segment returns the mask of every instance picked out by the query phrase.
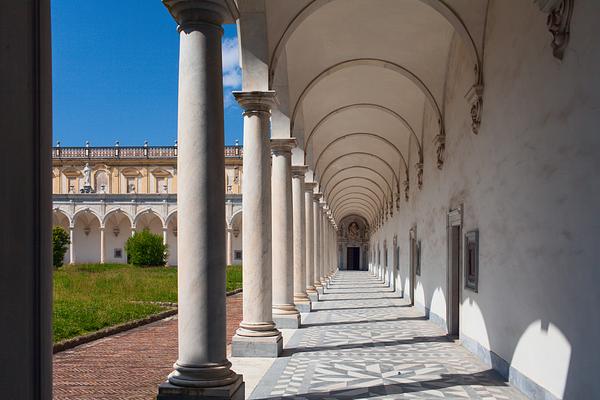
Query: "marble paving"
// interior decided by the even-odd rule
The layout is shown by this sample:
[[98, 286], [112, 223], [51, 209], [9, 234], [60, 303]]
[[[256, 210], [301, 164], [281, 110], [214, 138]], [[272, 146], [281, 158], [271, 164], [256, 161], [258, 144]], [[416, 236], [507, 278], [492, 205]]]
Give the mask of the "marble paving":
[[314, 307], [314, 311], [303, 316], [303, 327], [294, 334], [285, 347], [283, 356], [275, 361], [250, 395], [251, 399], [471, 399], [524, 399], [523, 395], [503, 381], [499, 375], [489, 369], [464, 348], [448, 339], [439, 327], [428, 321], [413, 308], [367, 272], [343, 271], [334, 277], [329, 288]]

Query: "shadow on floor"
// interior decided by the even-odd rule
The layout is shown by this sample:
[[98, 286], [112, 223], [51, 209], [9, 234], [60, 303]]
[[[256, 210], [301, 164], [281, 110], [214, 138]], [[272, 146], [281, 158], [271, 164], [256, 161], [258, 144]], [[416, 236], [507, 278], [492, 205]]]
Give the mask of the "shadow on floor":
[[[392, 297], [387, 296], [380, 297], [382, 296], [376, 297], [370, 297], [362, 296], [361, 295], [360, 300], [377, 300], [394, 299], [398, 299], [401, 297]], [[348, 301], [353, 300], [351, 301], [356, 301], [356, 297], [351, 299], [319, 299], [319, 302], [330, 301]], [[336, 294], [334, 295], [346, 294], [350, 295], [355, 293], [324, 293], [327, 294]]]
[[409, 339], [402, 339], [386, 341], [361, 343], [353, 343], [341, 345], [329, 346], [301, 347], [297, 347], [284, 349], [280, 357], [288, 357], [298, 353], [302, 353], [326, 351], [335, 351], [355, 349], [371, 348], [393, 346], [417, 344], [418, 343], [426, 343], [445, 342], [449, 343], [452, 341], [445, 335], [443, 336], [431, 336], [421, 337], [417, 336]]
[[354, 307], [345, 307], [323, 308], [319, 308], [311, 311], [311, 313], [318, 312], [328, 311], [347, 310], [351, 310], [372, 309], [397, 308], [407, 307], [411, 307], [411, 305], [407, 304], [403, 304], [401, 305], [374, 306]]
[[508, 386], [498, 373], [491, 369], [471, 374], [442, 374], [440, 378], [426, 381], [416, 382], [385, 384], [368, 387], [342, 389], [326, 392], [301, 393], [294, 395], [268, 397], [256, 400], [271, 399], [304, 399], [309, 400], [332, 399], [361, 399], [410, 393], [415, 393], [430, 390], [440, 390], [451, 387], [476, 385], [481, 386], [494, 386], [499, 387]]
[[368, 320], [368, 319], [349, 321], [332, 322], [316, 323], [302, 324], [301, 328], [319, 327], [330, 326], [349, 325], [365, 323], [393, 322], [400, 321], [427, 321], [427, 318], [423, 316], [416, 317], [402, 317], [386, 319], [374, 319]]

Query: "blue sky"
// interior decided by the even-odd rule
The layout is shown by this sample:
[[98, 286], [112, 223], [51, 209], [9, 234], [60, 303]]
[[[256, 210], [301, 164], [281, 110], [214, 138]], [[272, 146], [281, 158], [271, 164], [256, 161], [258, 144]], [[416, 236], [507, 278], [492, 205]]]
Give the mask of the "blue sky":
[[[54, 144], [59, 139], [62, 146], [81, 146], [88, 139], [92, 145], [113, 145], [117, 139], [121, 145], [142, 145], [146, 138], [151, 145], [172, 145], [176, 139], [178, 59], [179, 39], [175, 23], [160, 0], [123, 0], [117, 5], [99, 1], [52, 0], [53, 87], [53, 112]], [[235, 25], [226, 25], [223, 46], [225, 98], [225, 142], [232, 145], [236, 139], [242, 140], [242, 122], [241, 111], [231, 96], [231, 90], [239, 90], [241, 83]]]

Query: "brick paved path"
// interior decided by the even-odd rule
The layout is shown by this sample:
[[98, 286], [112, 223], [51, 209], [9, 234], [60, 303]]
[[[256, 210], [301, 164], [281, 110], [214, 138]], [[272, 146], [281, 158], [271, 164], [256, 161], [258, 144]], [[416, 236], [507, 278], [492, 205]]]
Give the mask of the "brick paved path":
[[[53, 387], [54, 386], [54, 400], [150, 400], [156, 396], [157, 386], [166, 379], [167, 375], [172, 371], [172, 366], [177, 357], [177, 319], [171, 318], [115, 335], [56, 354], [54, 358]], [[242, 316], [242, 293], [227, 297], [227, 328], [228, 344], [238, 326]]]

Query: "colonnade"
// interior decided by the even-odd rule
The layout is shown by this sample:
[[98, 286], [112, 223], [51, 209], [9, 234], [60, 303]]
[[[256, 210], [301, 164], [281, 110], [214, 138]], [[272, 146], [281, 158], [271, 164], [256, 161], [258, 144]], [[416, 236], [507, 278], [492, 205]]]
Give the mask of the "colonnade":
[[[226, 358], [225, 283], [225, 249], [223, 176], [212, 172], [224, 169], [223, 140], [223, 91], [221, 75], [221, 25], [232, 18], [223, 3], [194, 1], [164, 0], [165, 4], [179, 25], [180, 49], [178, 124], [180, 187], [178, 195], [179, 221], [179, 355], [168, 381], [160, 386], [158, 399], [187, 398], [191, 397], [244, 398], [243, 378], [231, 370], [231, 364]], [[275, 91], [247, 91], [233, 93], [244, 112], [244, 137], [243, 246], [244, 250], [243, 289], [243, 319], [232, 341], [232, 356], [247, 356], [277, 357], [282, 352], [282, 337], [279, 328], [297, 328], [300, 324], [300, 311], [310, 311], [309, 296], [321, 292], [335, 269], [334, 222], [314, 183], [305, 179], [306, 167], [292, 164], [292, 148], [297, 145], [295, 139], [270, 139], [271, 110], [275, 103]]]

